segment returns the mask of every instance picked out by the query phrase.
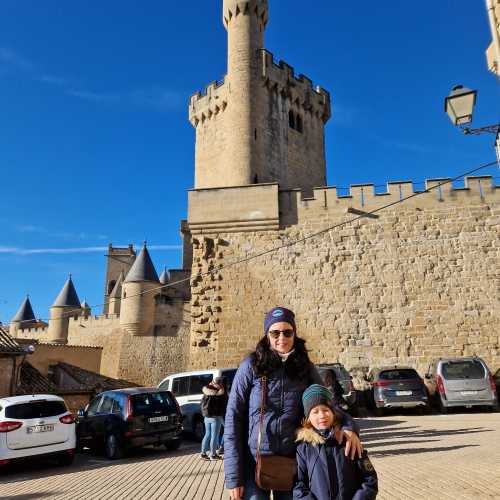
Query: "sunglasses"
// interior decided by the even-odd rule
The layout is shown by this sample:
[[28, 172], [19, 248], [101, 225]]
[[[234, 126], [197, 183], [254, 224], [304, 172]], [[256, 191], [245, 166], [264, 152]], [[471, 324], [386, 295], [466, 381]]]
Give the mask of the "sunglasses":
[[281, 334], [282, 334], [287, 338], [291, 338], [294, 334], [294, 330], [292, 329], [287, 329], [283, 330], [271, 330], [269, 331], [269, 335], [274, 339], [278, 339], [280, 335]]

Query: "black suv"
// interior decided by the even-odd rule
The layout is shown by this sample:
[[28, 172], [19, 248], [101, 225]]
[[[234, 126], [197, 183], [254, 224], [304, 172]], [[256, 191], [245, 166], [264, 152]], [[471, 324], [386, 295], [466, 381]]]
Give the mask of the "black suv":
[[78, 411], [77, 430], [77, 438], [78, 448], [88, 447], [94, 450], [104, 450], [107, 457], [112, 460], [121, 458], [127, 449], [149, 445], [163, 445], [170, 450], [176, 450], [181, 445], [182, 417], [178, 404], [171, 392], [152, 388], [131, 388], [104, 392], [92, 399], [86, 409]]

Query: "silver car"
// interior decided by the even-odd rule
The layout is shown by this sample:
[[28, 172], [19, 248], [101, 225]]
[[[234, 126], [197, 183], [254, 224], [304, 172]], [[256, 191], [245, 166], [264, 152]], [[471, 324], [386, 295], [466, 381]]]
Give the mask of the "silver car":
[[494, 379], [484, 361], [476, 356], [466, 358], [442, 358], [431, 363], [425, 376], [428, 391], [442, 413], [446, 413], [449, 407], [458, 407], [484, 406], [494, 411], [498, 409], [498, 397]]

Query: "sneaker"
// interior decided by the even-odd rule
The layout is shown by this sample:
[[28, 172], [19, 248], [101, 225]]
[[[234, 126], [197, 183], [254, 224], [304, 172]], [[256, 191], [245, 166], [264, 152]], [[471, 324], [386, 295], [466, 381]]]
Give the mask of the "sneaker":
[[200, 458], [204, 460], [210, 460], [210, 457], [206, 454], [208, 453], [201, 453]]
[[224, 455], [224, 450], [217, 450], [216, 455], [218, 458], [223, 459]]
[[212, 456], [208, 459], [211, 461], [215, 461], [220, 460], [221, 457], [220, 457], [216, 455]]

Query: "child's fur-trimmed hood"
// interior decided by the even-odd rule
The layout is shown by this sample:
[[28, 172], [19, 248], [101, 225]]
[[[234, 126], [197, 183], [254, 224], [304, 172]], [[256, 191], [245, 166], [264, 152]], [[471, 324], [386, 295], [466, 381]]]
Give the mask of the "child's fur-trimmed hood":
[[202, 391], [204, 395], [209, 396], [222, 396], [224, 393], [224, 388], [222, 387], [219, 388], [210, 384], [202, 388]]
[[304, 426], [297, 431], [297, 435], [296, 442], [303, 442], [311, 444], [315, 446], [325, 444], [326, 440], [321, 436], [312, 428]]

